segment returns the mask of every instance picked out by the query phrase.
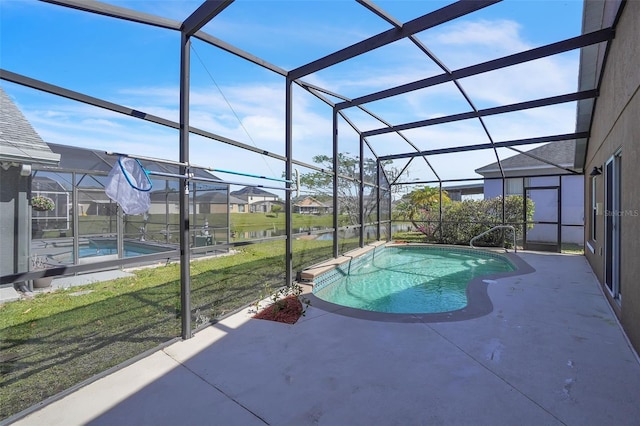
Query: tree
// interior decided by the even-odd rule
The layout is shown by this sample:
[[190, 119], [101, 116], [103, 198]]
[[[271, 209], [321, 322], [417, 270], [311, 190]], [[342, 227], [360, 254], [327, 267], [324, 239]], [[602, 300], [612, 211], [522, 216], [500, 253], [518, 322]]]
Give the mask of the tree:
[[282, 206], [280, 205], [275, 204], [271, 206], [271, 213], [273, 213], [278, 217], [280, 212], [282, 211]]
[[[360, 190], [359, 179], [359, 157], [351, 156], [347, 153], [338, 153], [338, 195], [339, 213], [347, 217], [349, 224], [355, 225], [360, 223], [359, 214], [359, 195]], [[327, 201], [333, 199], [333, 175], [324, 172], [318, 171], [300, 175], [300, 185], [312, 192], [314, 197], [322, 201]], [[365, 223], [375, 210], [377, 204], [376, 187], [369, 185], [364, 185], [364, 209]], [[377, 164], [375, 160], [370, 158], [364, 158], [363, 165], [364, 182], [377, 182]], [[313, 157], [313, 162], [324, 169], [333, 170], [333, 158], [325, 155], [318, 155]], [[397, 176], [399, 170], [390, 167], [391, 161], [387, 161], [382, 163], [388, 178], [392, 180]], [[386, 178], [382, 177], [380, 182], [384, 182]]]
[[[441, 234], [438, 238], [439, 242], [449, 244], [468, 244], [471, 239], [494, 226], [503, 223], [502, 214], [502, 196], [489, 199], [477, 200], [467, 200], [459, 202], [453, 202], [443, 208], [443, 224]], [[523, 229], [521, 225], [523, 221], [523, 196], [512, 195], [505, 198], [505, 214], [504, 223], [515, 226], [517, 239], [522, 238]], [[499, 230], [483, 237], [477, 241], [480, 245], [497, 246], [501, 245], [510, 231]], [[526, 199], [526, 218], [528, 222], [532, 221], [535, 208], [532, 199]], [[534, 225], [528, 224], [529, 229]]]
[[450, 205], [451, 201], [446, 191], [442, 191], [438, 188], [425, 186], [417, 189], [409, 193], [404, 195], [396, 207], [396, 218], [403, 220], [409, 220], [416, 229], [428, 236], [434, 235], [436, 229], [433, 225], [433, 221], [439, 221], [440, 206], [441, 198], [443, 206]]

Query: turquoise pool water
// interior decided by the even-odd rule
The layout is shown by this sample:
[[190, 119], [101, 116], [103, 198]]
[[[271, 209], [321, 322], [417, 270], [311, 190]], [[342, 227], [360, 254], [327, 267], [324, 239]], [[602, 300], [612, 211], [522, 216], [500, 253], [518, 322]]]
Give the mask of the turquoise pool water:
[[[115, 240], [91, 240], [88, 246], [81, 246], [79, 249], [79, 258], [101, 256], [118, 254], [117, 246]], [[142, 243], [125, 241], [124, 244], [124, 256], [129, 257], [140, 256], [140, 255], [157, 253], [169, 250], [169, 248]]]
[[406, 246], [408, 247], [387, 247], [367, 255], [357, 262], [352, 261], [351, 266], [344, 266], [338, 274], [343, 276], [335, 280], [325, 280], [324, 285], [314, 287], [314, 295], [326, 301], [341, 305], [370, 311], [394, 313], [435, 313], [452, 311], [464, 308], [467, 304], [466, 289], [470, 280], [495, 273], [515, 271], [515, 267], [505, 257], [491, 253], [453, 248]]

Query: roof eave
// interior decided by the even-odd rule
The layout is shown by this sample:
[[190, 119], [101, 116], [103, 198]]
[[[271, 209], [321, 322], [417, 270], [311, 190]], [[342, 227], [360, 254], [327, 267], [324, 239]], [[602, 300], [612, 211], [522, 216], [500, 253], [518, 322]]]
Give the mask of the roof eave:
[[60, 155], [51, 151], [47, 151], [38, 149], [20, 148], [20, 149], [10, 146], [2, 146], [0, 150], [0, 161], [2, 162], [26, 164], [35, 164], [49, 166], [58, 166], [60, 161]]
[[[580, 50], [580, 57], [578, 83], [578, 91], [597, 89], [604, 66], [606, 51], [609, 43], [601, 43], [585, 47]], [[584, 1], [582, 33], [592, 32], [615, 25], [615, 21], [624, 2], [620, 0], [608, 0], [604, 1]], [[578, 101], [576, 111], [576, 132], [589, 132], [596, 100], [591, 98]], [[576, 139], [573, 168], [584, 169], [589, 138]]]

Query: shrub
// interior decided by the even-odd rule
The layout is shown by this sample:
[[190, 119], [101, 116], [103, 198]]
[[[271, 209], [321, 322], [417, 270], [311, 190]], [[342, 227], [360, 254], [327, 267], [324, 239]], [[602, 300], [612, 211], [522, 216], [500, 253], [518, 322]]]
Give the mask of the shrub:
[[[436, 218], [416, 228], [426, 236], [427, 241], [438, 242], [448, 244], [468, 244], [472, 238], [490, 229], [494, 226], [502, 224], [502, 196], [484, 200], [467, 200], [443, 205], [443, 215], [441, 229]], [[523, 206], [523, 196], [507, 196], [505, 200], [505, 224], [516, 226], [516, 239], [522, 238]], [[507, 237], [510, 242], [510, 231], [505, 229], [496, 231], [476, 240], [479, 245], [494, 246], [501, 246]], [[527, 198], [527, 210], [526, 217], [528, 222], [533, 220], [534, 202]]]

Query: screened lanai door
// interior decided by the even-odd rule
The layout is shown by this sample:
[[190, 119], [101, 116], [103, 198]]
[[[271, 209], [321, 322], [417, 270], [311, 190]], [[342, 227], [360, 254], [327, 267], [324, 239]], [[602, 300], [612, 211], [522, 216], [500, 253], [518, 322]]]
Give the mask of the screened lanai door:
[[561, 252], [561, 228], [560, 224], [561, 212], [561, 203], [560, 186], [530, 186], [524, 188], [524, 197], [531, 199], [534, 203], [534, 209], [533, 220], [526, 223], [525, 229], [523, 234], [524, 238], [523, 246], [525, 250], [548, 251], [557, 252]]

